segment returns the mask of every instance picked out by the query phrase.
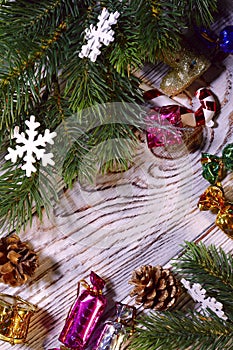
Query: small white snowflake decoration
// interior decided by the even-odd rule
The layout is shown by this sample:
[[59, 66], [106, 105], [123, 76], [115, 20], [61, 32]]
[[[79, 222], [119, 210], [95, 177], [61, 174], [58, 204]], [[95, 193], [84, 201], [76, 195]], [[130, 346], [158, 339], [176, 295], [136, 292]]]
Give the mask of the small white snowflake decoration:
[[120, 15], [121, 14], [117, 11], [113, 13], [109, 13], [107, 9], [103, 7], [102, 13], [98, 17], [99, 22], [95, 28], [92, 23], [89, 28], [85, 30], [85, 39], [87, 40], [87, 44], [82, 46], [82, 49], [79, 55], [80, 58], [89, 57], [92, 62], [96, 61], [98, 55], [101, 53], [99, 49], [103, 45], [108, 46], [110, 42], [114, 41], [114, 32], [111, 28], [112, 25], [117, 23], [117, 20]]
[[26, 176], [30, 177], [32, 172], [37, 171], [33, 164], [38, 160], [42, 160], [43, 166], [49, 165], [54, 165], [54, 161], [52, 160], [53, 154], [51, 153], [45, 153], [46, 143], [52, 144], [54, 143], [53, 139], [56, 135], [55, 131], [51, 133], [48, 129], [46, 129], [43, 137], [40, 133], [38, 136], [38, 132], [36, 129], [40, 126], [40, 122], [35, 122], [35, 116], [31, 115], [30, 120], [24, 121], [28, 128], [26, 131], [27, 137], [24, 132], [19, 133], [19, 127], [15, 127], [13, 139], [14, 138], [16, 139], [16, 143], [22, 145], [17, 145], [15, 150], [10, 147], [8, 149], [8, 153], [5, 157], [6, 160], [10, 160], [15, 164], [17, 157], [22, 158], [25, 162], [21, 169], [26, 170]]
[[192, 297], [194, 301], [198, 302], [201, 304], [201, 308], [205, 311], [208, 309], [212, 310], [218, 317], [224, 320], [228, 320], [222, 309], [223, 307], [222, 303], [218, 302], [215, 298], [207, 297], [206, 295], [206, 291], [199, 283], [195, 283], [191, 286], [190, 282], [183, 278], [182, 277], [181, 282], [187, 290], [191, 297]]

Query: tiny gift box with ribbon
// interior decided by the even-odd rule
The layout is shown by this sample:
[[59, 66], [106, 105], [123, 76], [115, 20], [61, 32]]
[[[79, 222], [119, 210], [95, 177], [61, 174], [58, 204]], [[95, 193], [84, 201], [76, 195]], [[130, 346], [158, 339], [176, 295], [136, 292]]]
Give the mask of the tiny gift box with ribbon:
[[116, 321], [107, 321], [104, 326], [96, 345], [95, 350], [120, 350], [123, 344], [127, 339], [129, 335], [133, 332], [134, 325], [134, 321], [136, 316], [136, 309], [134, 306], [130, 306], [126, 304], [118, 303], [116, 305]]
[[[89, 286], [86, 281], [80, 281], [78, 285], [78, 296], [68, 315], [66, 320], [65, 325], [59, 337], [59, 341], [63, 344], [70, 349], [76, 349], [74, 350], [82, 349], [86, 346], [100, 318], [105, 310], [107, 303], [106, 297], [102, 294], [102, 290], [105, 284], [105, 281], [93, 272], [90, 273], [90, 279], [92, 286]], [[81, 282], [85, 289], [79, 293], [79, 288]]]
[[37, 307], [26, 301], [22, 299], [18, 296], [12, 296], [5, 294], [0, 293], [0, 339], [4, 341], [10, 342], [12, 345], [26, 342], [26, 337], [27, 337], [30, 320], [32, 315], [37, 311]]

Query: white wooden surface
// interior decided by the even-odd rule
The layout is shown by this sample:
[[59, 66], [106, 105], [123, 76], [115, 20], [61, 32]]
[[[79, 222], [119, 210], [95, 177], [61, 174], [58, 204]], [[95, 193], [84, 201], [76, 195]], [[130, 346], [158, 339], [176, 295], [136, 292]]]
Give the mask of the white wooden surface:
[[[170, 159], [159, 158], [152, 154], [144, 142], [139, 145], [134, 165], [124, 174], [111, 174], [97, 178], [95, 186], [81, 187], [77, 182], [72, 189], [63, 193], [60, 203], [54, 209], [52, 217], [48, 220], [45, 215], [41, 224], [35, 216], [31, 227], [27, 227], [26, 231], [21, 233], [21, 239], [30, 242], [39, 255], [40, 265], [32, 281], [21, 288], [11, 288], [1, 284], [1, 293], [18, 294], [23, 298], [38, 305], [38, 311], [32, 318], [28, 335], [28, 342], [24, 345], [14, 345], [15, 349], [46, 350], [61, 345], [58, 341], [58, 337], [64, 324], [68, 311], [76, 296], [77, 283], [81, 279], [88, 279], [91, 269], [103, 277], [107, 283], [105, 290], [109, 303], [109, 309], [113, 308], [115, 301], [129, 301], [128, 295], [131, 287], [128, 283], [132, 270], [144, 264], [165, 265], [182, 250], [181, 244], [186, 240], [191, 241], [203, 240], [206, 244], [214, 243], [227, 251], [233, 251], [233, 241], [214, 225], [215, 216], [209, 212], [200, 212], [197, 205], [200, 194], [207, 188], [208, 182], [202, 178], [200, 159], [202, 151], [220, 155], [224, 146], [233, 140], [233, 99], [232, 86], [233, 58], [230, 54], [223, 63], [226, 69], [209, 84], [218, 97], [221, 104], [221, 112], [217, 120], [217, 126], [212, 130], [205, 130], [205, 137], [200, 149], [191, 154], [187, 152], [183, 157]], [[229, 199], [233, 199], [232, 181], [233, 174], [229, 174], [224, 183], [224, 188]], [[12, 350], [11, 345], [0, 341], [0, 350]]]

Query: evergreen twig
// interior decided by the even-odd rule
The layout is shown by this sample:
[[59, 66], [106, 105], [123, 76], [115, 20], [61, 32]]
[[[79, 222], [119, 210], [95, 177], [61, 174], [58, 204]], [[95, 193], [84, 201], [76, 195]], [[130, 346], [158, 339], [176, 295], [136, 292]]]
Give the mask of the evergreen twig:
[[139, 320], [140, 324], [141, 325], [136, 327], [136, 332], [131, 341], [130, 349], [135, 350], [154, 350], [158, 349], [175, 350], [181, 350], [233, 350], [233, 340], [232, 336], [233, 328], [233, 323], [225, 323], [216, 316], [211, 318], [205, 318], [200, 314], [192, 312], [190, 311], [187, 315], [180, 311], [168, 312], [161, 314], [151, 313]]
[[142, 316], [138, 321], [135, 333], [130, 344], [130, 349], [135, 350], [154, 350], [158, 349], [175, 350], [233, 350], [233, 311], [232, 307], [233, 277], [233, 259], [231, 255], [224, 252], [222, 248], [218, 249], [213, 245], [207, 247], [202, 243], [196, 244], [192, 242], [186, 242], [184, 253], [172, 264], [174, 270], [178, 275], [195, 283], [200, 283], [206, 290], [208, 296], [214, 297], [217, 301], [222, 303], [224, 312], [228, 317], [226, 321], [220, 318], [212, 311], [208, 309], [208, 316], [204, 316], [199, 312], [190, 310], [182, 311], [175, 310], [162, 313], [151, 312], [147, 315]]
[[233, 300], [228, 296], [233, 294], [233, 258], [231, 254], [226, 254], [221, 248], [217, 249], [214, 245], [206, 246], [201, 242], [198, 245], [193, 242], [186, 242], [186, 246], [184, 246], [185, 251], [178, 260], [172, 263], [173, 268], [178, 274], [182, 274], [184, 278], [194, 283], [199, 283], [204, 286], [209, 296], [214, 297], [220, 302], [224, 304], [224, 311], [233, 322]]

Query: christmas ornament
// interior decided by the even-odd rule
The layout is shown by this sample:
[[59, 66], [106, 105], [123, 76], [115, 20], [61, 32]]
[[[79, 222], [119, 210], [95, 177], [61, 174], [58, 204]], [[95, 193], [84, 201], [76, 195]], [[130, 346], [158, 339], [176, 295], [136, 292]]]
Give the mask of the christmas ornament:
[[[47, 164], [54, 165], [54, 161], [52, 160], [53, 154], [51, 153], [45, 153], [45, 149], [46, 143], [52, 144], [54, 143], [53, 139], [56, 135], [55, 131], [51, 133], [48, 129], [46, 129], [43, 136], [36, 131], [36, 130], [41, 124], [35, 121], [35, 116], [31, 115], [30, 120], [24, 121], [28, 128], [29, 129], [25, 131], [28, 136], [27, 139], [24, 132], [20, 133], [18, 131], [18, 127], [15, 128], [14, 137], [17, 143], [23, 145], [17, 145], [15, 150], [10, 147], [8, 149], [8, 153], [5, 157], [6, 160], [11, 160], [14, 164], [16, 161], [18, 156], [23, 159], [26, 163], [21, 168], [26, 171], [26, 176], [30, 177], [32, 172], [36, 172], [36, 169], [33, 164], [38, 160], [42, 160], [43, 167], [47, 165]], [[37, 134], [39, 136], [36, 138]]]
[[208, 187], [206, 191], [201, 195], [198, 204], [199, 210], [210, 210], [216, 213], [217, 211], [217, 215], [215, 223], [218, 227], [222, 230], [231, 238], [233, 238], [233, 204], [227, 201], [224, 196], [224, 192], [222, 187], [220, 183], [215, 184], [217, 185], [212, 185]]
[[218, 44], [220, 49], [221, 50], [226, 53], [228, 53], [232, 54], [233, 52], [233, 26], [227, 26], [220, 32]]
[[201, 307], [205, 314], [209, 315], [208, 314], [207, 308], [213, 311], [218, 317], [224, 320], [228, 319], [226, 315], [224, 313], [222, 309], [223, 308], [223, 304], [219, 302], [213, 297], [207, 297], [206, 295], [206, 291], [199, 283], [195, 283], [191, 284], [190, 282], [183, 278], [182, 277], [181, 282], [187, 290], [190, 295], [193, 299], [195, 301], [201, 303]]
[[[217, 104], [214, 95], [210, 89], [205, 88], [201, 88], [196, 91], [195, 95], [198, 99], [201, 105], [198, 109], [194, 112], [188, 108], [182, 105], [178, 102], [165, 95], [157, 89], [152, 89], [145, 92], [143, 96], [145, 101], [153, 108], [162, 108], [166, 107], [168, 111], [176, 109], [176, 119], [180, 119], [181, 125], [179, 126], [190, 126], [194, 127], [196, 126], [205, 125], [211, 128], [214, 124], [212, 120], [214, 117], [217, 110]], [[170, 124], [175, 124], [172, 119]], [[170, 120], [169, 116], [167, 119]]]
[[96, 346], [94, 350], [120, 350], [123, 344], [129, 335], [129, 327], [133, 331], [134, 324], [134, 320], [136, 316], [136, 309], [135, 307], [120, 303], [116, 303], [116, 321], [110, 321], [106, 322], [100, 336]]
[[220, 31], [219, 36], [219, 37], [212, 31], [206, 28], [196, 28], [197, 32], [204, 41], [208, 48], [212, 48], [219, 49], [225, 53], [232, 54], [233, 52], [233, 26], [227, 26], [222, 30]]
[[201, 106], [195, 113], [195, 118], [197, 122], [197, 125], [203, 125], [203, 119], [205, 122], [204, 124], [208, 126], [209, 127], [211, 127], [215, 124], [212, 120], [217, 110], [217, 104], [212, 92], [209, 89], [205, 88], [201, 88], [197, 90], [195, 94], [196, 96], [199, 100], [201, 104]]
[[5, 294], [0, 293], [0, 339], [4, 341], [10, 342], [12, 345], [22, 343], [26, 341], [27, 334], [30, 321], [32, 315], [37, 311], [37, 307], [26, 301], [22, 299], [18, 296], [12, 296]]
[[232, 171], [233, 169], [233, 144], [228, 144], [223, 150], [222, 157], [219, 157], [215, 155], [212, 155], [208, 153], [202, 153], [201, 163], [202, 165], [203, 170], [202, 174], [205, 179], [212, 184], [214, 184], [221, 180], [226, 176], [227, 172], [228, 171]]
[[168, 97], [158, 90], [154, 89], [149, 90], [144, 93], [144, 99], [147, 105], [150, 109], [146, 119], [147, 127], [147, 139], [148, 147], [151, 148], [162, 146], [177, 145], [185, 144], [187, 148], [191, 151], [195, 150], [202, 140], [202, 125], [213, 126], [212, 118], [214, 117], [217, 109], [215, 99], [212, 92], [208, 89], [202, 88], [197, 90], [196, 95], [202, 105], [194, 112], [186, 107]]
[[[59, 341], [63, 343], [66, 346], [71, 349], [82, 349], [86, 345], [98, 322], [105, 309], [107, 302], [106, 297], [102, 295], [102, 290], [105, 284], [104, 280], [97, 275], [93, 272], [91, 272], [90, 279], [92, 287], [88, 285], [86, 281], [81, 281], [78, 286], [78, 297], [71, 309], [68, 315], [66, 320], [65, 325], [59, 337]], [[86, 289], [79, 294], [79, 286], [81, 282]]]
[[109, 13], [107, 9], [103, 7], [102, 13], [98, 17], [99, 22], [95, 28], [91, 23], [90, 28], [85, 30], [85, 40], [87, 40], [87, 44], [82, 46], [82, 49], [79, 55], [80, 58], [89, 57], [92, 62], [96, 62], [97, 56], [101, 54], [100, 48], [103, 44], [107, 47], [114, 39], [114, 32], [111, 28], [111, 26], [117, 23], [117, 20], [120, 15], [120, 12]]
[[169, 269], [164, 269], [159, 265], [154, 267], [150, 265], [145, 265], [133, 271], [131, 280], [128, 283], [136, 285], [130, 293], [130, 297], [135, 297], [135, 304], [142, 304], [144, 308], [150, 308], [159, 311], [163, 311], [168, 309], [174, 306], [181, 292], [179, 283], [173, 275]]
[[39, 265], [38, 261], [38, 257], [34, 251], [30, 249], [29, 245], [26, 243], [21, 241], [17, 235], [14, 234], [8, 237], [4, 237], [0, 239], [0, 282], [6, 283], [13, 287], [21, 286], [22, 284], [26, 283], [29, 277], [32, 277], [36, 269]]
[[172, 55], [166, 56], [165, 61], [173, 70], [169, 71], [163, 78], [161, 82], [160, 87], [164, 93], [170, 96], [174, 96], [180, 93], [205, 72], [210, 66], [211, 62], [203, 56], [199, 56], [188, 49], [184, 48], [177, 52]]

